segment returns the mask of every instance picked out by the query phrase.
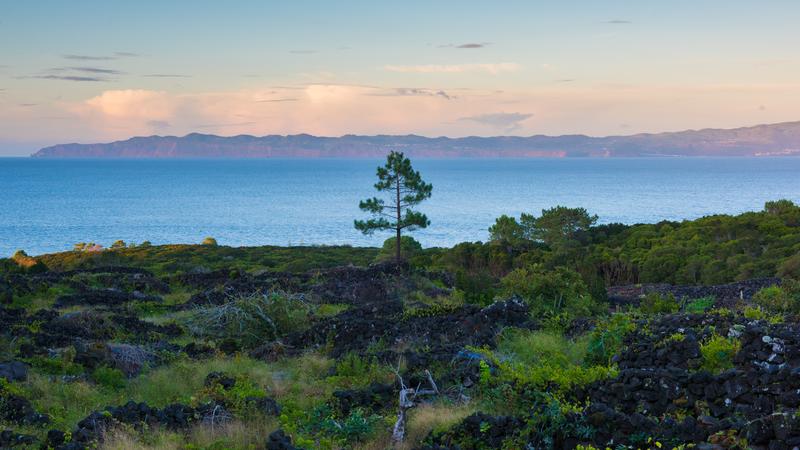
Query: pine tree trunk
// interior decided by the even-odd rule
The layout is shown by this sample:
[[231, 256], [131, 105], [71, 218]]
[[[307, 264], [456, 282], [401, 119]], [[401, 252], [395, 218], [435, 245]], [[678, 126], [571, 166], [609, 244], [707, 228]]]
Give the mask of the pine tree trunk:
[[396, 234], [396, 243], [395, 247], [396, 253], [396, 263], [399, 267], [401, 260], [401, 227], [400, 220], [401, 222], [400, 197], [400, 178], [398, 174], [396, 182], [396, 216], [397, 223]]

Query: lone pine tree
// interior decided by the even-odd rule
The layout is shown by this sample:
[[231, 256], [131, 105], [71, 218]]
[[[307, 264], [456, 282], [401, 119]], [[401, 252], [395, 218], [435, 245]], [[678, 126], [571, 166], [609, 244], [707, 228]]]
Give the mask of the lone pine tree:
[[373, 217], [366, 220], [354, 220], [355, 228], [366, 234], [371, 234], [377, 230], [394, 230], [396, 235], [395, 250], [395, 258], [398, 263], [401, 259], [401, 234], [403, 230], [412, 231], [418, 228], [426, 228], [430, 223], [426, 215], [410, 209], [431, 196], [432, 190], [432, 185], [424, 182], [419, 173], [412, 168], [411, 161], [400, 152], [392, 151], [387, 157], [386, 165], [377, 168], [377, 176], [379, 180], [374, 186], [378, 191], [388, 193], [388, 200], [375, 197], [361, 201], [359, 205], [361, 210], [371, 213]]

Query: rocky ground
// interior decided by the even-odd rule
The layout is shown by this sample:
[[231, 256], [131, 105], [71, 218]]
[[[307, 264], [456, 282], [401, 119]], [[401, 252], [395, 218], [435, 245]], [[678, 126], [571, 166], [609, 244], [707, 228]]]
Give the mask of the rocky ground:
[[[607, 360], [561, 367], [544, 374], [538, 364], [526, 366], [502, 348], [509, 329], [524, 336], [538, 336], [546, 322], [529, 314], [530, 306], [520, 298], [503, 298], [485, 306], [452, 301], [452, 276], [381, 263], [367, 268], [343, 267], [298, 274], [223, 270], [161, 275], [130, 267], [109, 267], [70, 271], [5, 275], [0, 283], [6, 302], [0, 309], [3, 350], [0, 366], [0, 448], [80, 449], [115, 445], [119, 430], [144, 447], [151, 429], [180, 437], [237, 423], [267, 423], [264, 434], [247, 444], [251, 448], [386, 448], [399, 414], [408, 414], [401, 423], [408, 434], [425, 432], [403, 446], [430, 449], [506, 448], [761, 448], [775, 450], [800, 448], [800, 326], [790, 317], [746, 310], [756, 292], [781, 280], [764, 279], [719, 286], [695, 287], [660, 285], [609, 288], [609, 311], [634, 307], [646, 293], [671, 294], [682, 300], [713, 296], [715, 310], [648, 315], [618, 311], [630, 324]], [[228, 330], [233, 338], [192, 332], [191, 315], [197, 311], [229, 311], [232, 299], [259, 296], [274, 291], [291, 299], [286, 309], [302, 303], [306, 316], [292, 320], [295, 310], [249, 312], [274, 327], [274, 338], [257, 341], [237, 339], [249, 330]], [[569, 343], [585, 338], [591, 349], [612, 339], [603, 329], [613, 316], [573, 318], [568, 328]], [[161, 383], [178, 373], [196, 381], [192, 391], [147, 393], [147, 383]], [[65, 404], [78, 399], [53, 392], [73, 392], [80, 387], [103, 395], [83, 394], [81, 407]], [[322, 361], [318, 371], [298, 366], [308, 363], [310, 355]], [[438, 411], [438, 419], [423, 420], [423, 411]], [[192, 367], [189, 372], [170, 372], [180, 367]]]

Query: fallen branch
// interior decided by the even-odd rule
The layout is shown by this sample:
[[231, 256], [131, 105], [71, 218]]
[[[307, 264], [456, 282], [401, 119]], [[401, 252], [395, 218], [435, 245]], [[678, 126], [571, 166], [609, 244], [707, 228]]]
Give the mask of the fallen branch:
[[434, 381], [430, 371], [426, 369], [425, 371], [430, 387], [429, 389], [420, 389], [419, 385], [415, 388], [408, 388], [399, 372], [399, 363], [398, 368], [393, 370], [400, 384], [401, 388], [398, 401], [399, 408], [398, 417], [393, 428], [392, 438], [395, 443], [399, 443], [403, 441], [405, 436], [405, 431], [407, 416], [407, 411], [411, 408], [415, 406], [415, 401], [418, 396], [422, 396], [439, 395], [438, 387]]

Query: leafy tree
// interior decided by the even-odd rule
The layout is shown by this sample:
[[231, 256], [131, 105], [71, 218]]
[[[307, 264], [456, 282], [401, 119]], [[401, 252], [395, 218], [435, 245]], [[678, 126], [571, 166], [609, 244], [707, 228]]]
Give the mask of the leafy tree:
[[537, 218], [532, 215], [523, 213], [519, 219], [525, 236], [530, 239], [542, 241], [551, 247], [558, 246], [567, 241], [575, 239], [578, 233], [587, 231], [598, 220], [598, 216], [589, 214], [585, 208], [570, 208], [562, 206], [557, 206], [553, 208], [542, 210], [541, 216]]
[[431, 223], [424, 214], [410, 209], [431, 196], [433, 186], [424, 182], [421, 177], [419, 172], [413, 170], [410, 160], [401, 153], [393, 151], [387, 157], [386, 166], [376, 168], [379, 181], [373, 186], [380, 192], [386, 192], [390, 194], [388, 201], [375, 197], [360, 202], [359, 206], [361, 210], [371, 213], [373, 217], [367, 220], [354, 220], [354, 227], [366, 234], [371, 234], [377, 230], [394, 230], [396, 234], [395, 247], [395, 258], [398, 263], [401, 259], [401, 234], [403, 230], [412, 231], [418, 228], [425, 228]]
[[787, 226], [800, 226], [800, 206], [795, 205], [792, 201], [785, 199], [774, 201], [765, 202], [765, 212], [771, 215], [781, 217]]
[[779, 200], [766, 202], [764, 209], [768, 214], [775, 215], [780, 215], [785, 213], [790, 212], [798, 207], [791, 201], [787, 199], [781, 199]]
[[202, 242], [201, 246], [202, 245], [209, 246], [217, 246], [218, 244], [217, 240], [215, 238], [211, 237], [206, 237]]
[[125, 248], [128, 245], [122, 240], [118, 240], [113, 243], [112, 244], [110, 248], [115, 249]]
[[501, 215], [496, 221], [488, 230], [490, 233], [490, 240], [493, 241], [501, 242], [513, 245], [523, 240], [524, 238], [523, 227], [519, 224], [515, 218], [505, 215]]
[[800, 251], [796, 254], [788, 258], [779, 265], [778, 270], [778, 275], [784, 278], [794, 278], [800, 280]]

